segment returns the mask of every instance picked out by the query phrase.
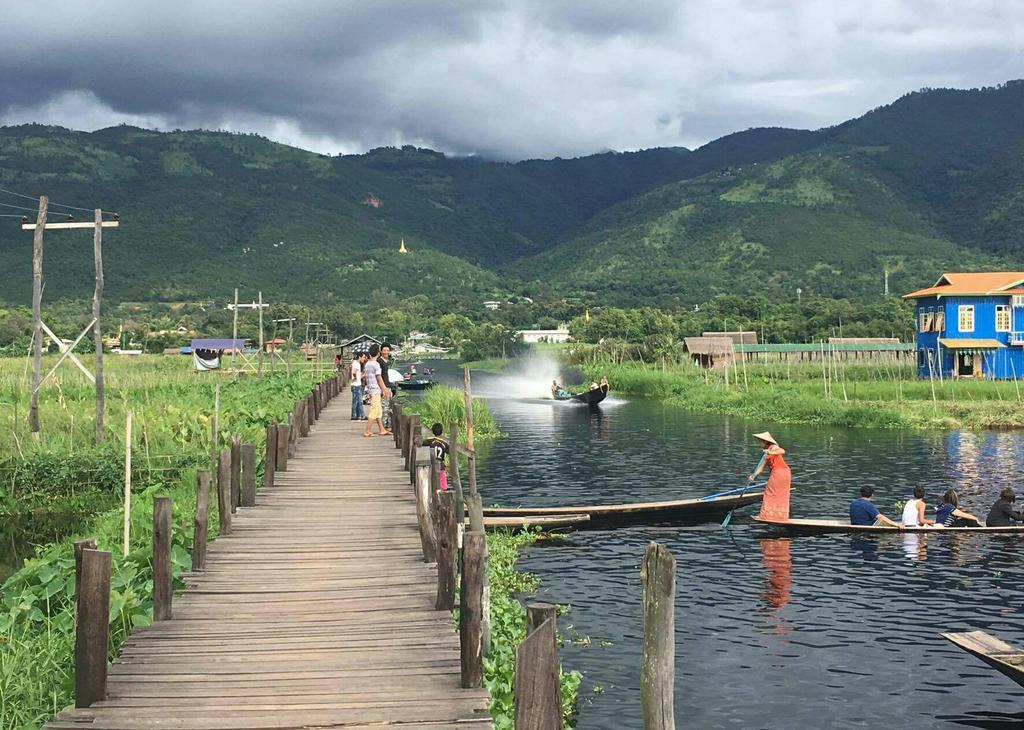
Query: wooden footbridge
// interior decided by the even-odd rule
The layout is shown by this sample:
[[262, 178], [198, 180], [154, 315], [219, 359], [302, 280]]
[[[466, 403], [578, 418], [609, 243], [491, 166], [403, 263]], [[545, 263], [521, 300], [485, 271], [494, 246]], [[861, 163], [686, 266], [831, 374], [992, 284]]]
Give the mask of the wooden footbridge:
[[[464, 603], [462, 637], [452, 618], [457, 548], [454, 497], [430, 500], [430, 465], [423, 453], [384, 437], [363, 438], [362, 423], [349, 421], [347, 402], [327, 407], [333, 395], [345, 393], [340, 380], [330, 380], [298, 405], [288, 426], [268, 428], [267, 477], [258, 495], [250, 475], [241, 486], [227, 450], [222, 455], [217, 504], [222, 512], [222, 536], [205, 549], [205, 515], [197, 510], [196, 541], [201, 565], [183, 577], [188, 588], [170, 603], [170, 569], [162, 545], [169, 551], [170, 510], [154, 509], [155, 618], [167, 617], [134, 631], [107, 672], [105, 623], [90, 618], [105, 614], [109, 593], [109, 554], [87, 548], [81, 552], [75, 709], [66, 710], [45, 726], [52, 729], [147, 730], [158, 728], [231, 729], [309, 727], [455, 729], [491, 727], [488, 692], [480, 687], [480, 624], [484, 539], [467, 539], [462, 579], [470, 605]], [[433, 514], [433, 524], [424, 526], [423, 513]], [[479, 557], [468, 555], [472, 545], [481, 551]]]

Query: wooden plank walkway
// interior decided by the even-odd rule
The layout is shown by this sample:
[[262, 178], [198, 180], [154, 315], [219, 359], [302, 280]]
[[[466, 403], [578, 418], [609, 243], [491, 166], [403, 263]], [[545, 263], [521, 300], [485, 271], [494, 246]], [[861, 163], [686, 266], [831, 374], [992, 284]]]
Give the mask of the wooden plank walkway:
[[85, 709], [66, 710], [45, 727], [56, 729], [81, 728], [112, 730], [344, 727], [352, 729], [390, 727], [463, 730], [491, 727], [486, 689], [460, 689], [459, 639], [450, 613], [435, 611], [436, 568], [423, 562], [412, 487], [391, 438], [362, 438], [362, 424], [348, 421], [348, 397], [340, 397], [326, 407], [309, 438], [301, 439], [286, 472], [276, 472], [275, 486], [258, 494], [256, 507], [237, 511], [232, 534], [210, 544], [206, 571], [186, 575], [187, 592], [175, 596], [172, 620], [135, 630], [110, 670], [108, 699]]

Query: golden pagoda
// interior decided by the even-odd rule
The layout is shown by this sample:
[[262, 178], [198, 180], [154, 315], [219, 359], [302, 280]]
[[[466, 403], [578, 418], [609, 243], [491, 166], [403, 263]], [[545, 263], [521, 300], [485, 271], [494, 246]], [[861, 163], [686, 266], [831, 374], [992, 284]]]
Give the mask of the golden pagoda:
[[399, 248], [399, 253], [408, 253], [408, 251], [404, 243], [404, 238], [402, 238], [401, 241], [400, 250]]

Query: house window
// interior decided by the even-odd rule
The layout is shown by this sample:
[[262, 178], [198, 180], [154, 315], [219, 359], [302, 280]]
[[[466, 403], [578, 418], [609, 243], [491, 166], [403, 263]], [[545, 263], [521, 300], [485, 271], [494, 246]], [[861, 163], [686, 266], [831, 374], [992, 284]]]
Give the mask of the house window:
[[975, 328], [974, 321], [974, 317], [975, 309], [973, 305], [960, 305], [958, 308], [958, 330], [961, 332], [973, 332]]
[[1011, 311], [1009, 305], [997, 305], [995, 311], [995, 316], [996, 332], [1009, 332], [1011, 329]]
[[929, 328], [928, 309], [922, 308], [919, 312], [919, 332], [928, 332]]
[[945, 329], [945, 311], [942, 309], [938, 309], [935, 314], [933, 325], [933, 331], [940, 333], [944, 333]]
[[1012, 300], [1012, 305], [1015, 307], [1024, 307], [1024, 295], [1013, 295]]

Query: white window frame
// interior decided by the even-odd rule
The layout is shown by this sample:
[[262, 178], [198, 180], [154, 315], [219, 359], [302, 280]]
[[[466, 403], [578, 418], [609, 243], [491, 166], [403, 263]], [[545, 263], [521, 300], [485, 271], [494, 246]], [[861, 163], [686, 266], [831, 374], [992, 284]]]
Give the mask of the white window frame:
[[919, 332], [928, 332], [928, 316], [929, 310], [925, 307], [921, 307], [919, 314]]
[[975, 332], [975, 305], [958, 305], [958, 332]]
[[[996, 305], [995, 310], [995, 328], [996, 332], [1010, 332], [1012, 328], [1012, 311], [1010, 305]], [[1000, 320], [1003, 315], [1003, 322], [1002, 327]]]
[[1017, 294], [1012, 296], [1012, 307], [1024, 307], [1024, 295]]

